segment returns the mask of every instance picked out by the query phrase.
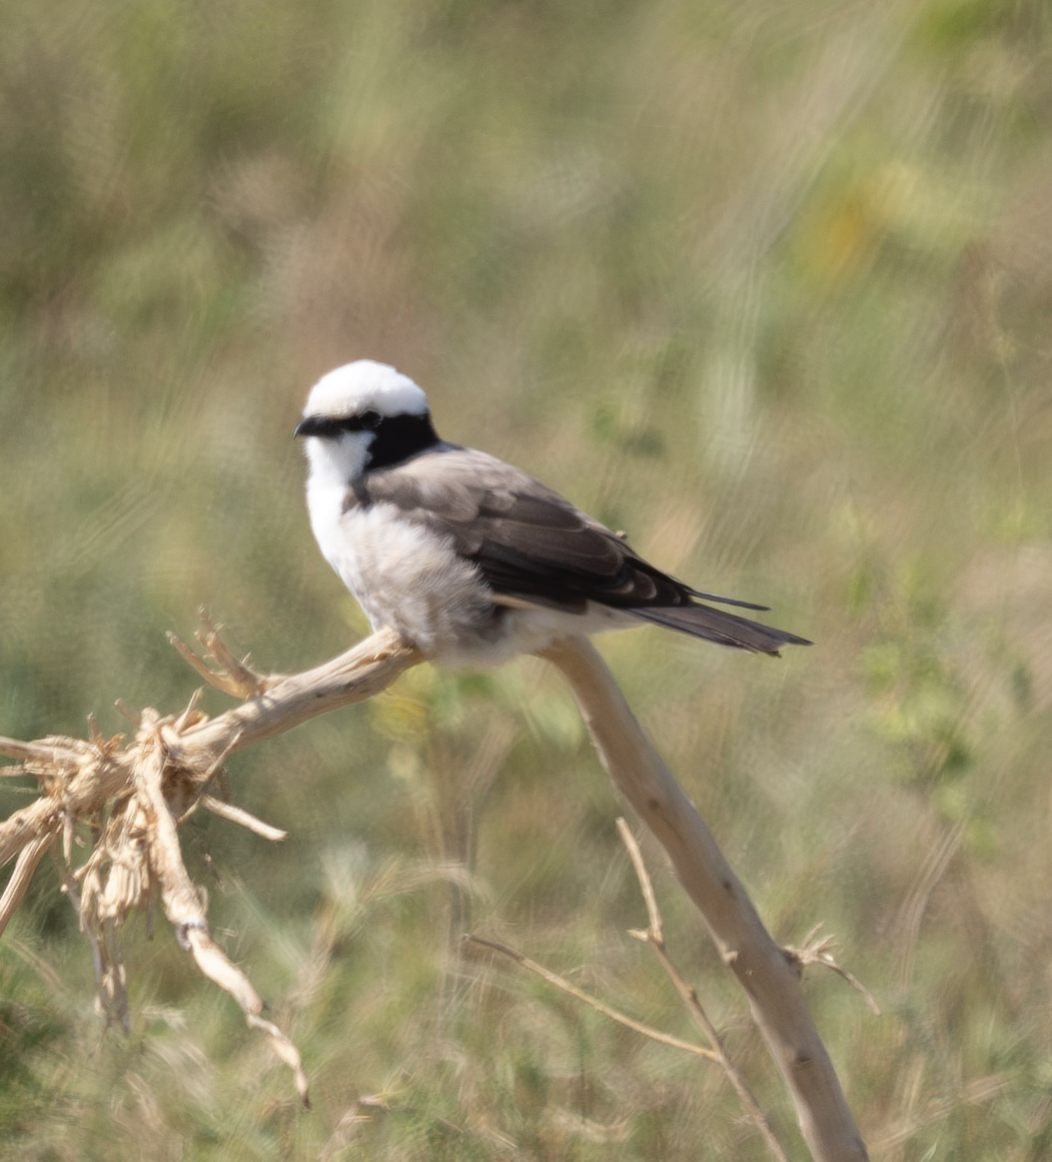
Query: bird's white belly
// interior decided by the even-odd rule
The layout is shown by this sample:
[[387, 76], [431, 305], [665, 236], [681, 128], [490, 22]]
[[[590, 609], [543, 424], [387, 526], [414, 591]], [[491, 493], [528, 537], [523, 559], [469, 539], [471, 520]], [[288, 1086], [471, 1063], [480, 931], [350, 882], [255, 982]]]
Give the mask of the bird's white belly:
[[473, 566], [457, 557], [449, 540], [439, 538], [426, 529], [406, 522], [393, 506], [377, 505], [363, 509], [353, 508], [339, 519], [337, 535], [329, 538], [316, 531], [326, 557], [362, 607], [375, 629], [383, 625], [394, 629], [428, 656], [444, 653], [466, 636], [475, 638], [492, 620], [492, 606]]

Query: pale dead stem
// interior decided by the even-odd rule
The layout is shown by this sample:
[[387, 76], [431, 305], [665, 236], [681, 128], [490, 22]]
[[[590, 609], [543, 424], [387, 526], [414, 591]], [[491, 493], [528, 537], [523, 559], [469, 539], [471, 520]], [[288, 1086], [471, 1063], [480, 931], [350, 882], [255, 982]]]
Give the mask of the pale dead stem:
[[[214, 719], [199, 711], [196, 693], [179, 715], [163, 717], [150, 708], [137, 712], [121, 707], [137, 728], [133, 742], [102, 738], [90, 721], [88, 740], [52, 737], [29, 743], [0, 738], [0, 753], [18, 761], [15, 771], [37, 777], [41, 796], [0, 824], [0, 866], [18, 860], [0, 902], [0, 933], [15, 911], [42, 856], [61, 847], [60, 874], [93, 949], [100, 1005], [109, 1018], [125, 1024], [124, 972], [119, 949], [119, 929], [134, 907], [151, 912], [159, 900], [181, 946], [192, 954], [198, 969], [237, 1000], [251, 1026], [265, 1032], [274, 1051], [291, 1067], [306, 1104], [306, 1079], [297, 1049], [275, 1025], [263, 1018], [263, 1000], [210, 936], [205, 897], [185, 870], [176, 826], [196, 809], [205, 808], [274, 841], [285, 833], [216, 798], [211, 789], [227, 757], [324, 712], [370, 698], [423, 658], [394, 634], [382, 630], [330, 662], [299, 675], [258, 675], [230, 652], [208, 620], [198, 639], [207, 661], [173, 638], [173, 644], [203, 678], [242, 703]], [[629, 710], [611, 674], [587, 639], [568, 639], [544, 654], [568, 679], [601, 758], [612, 779], [664, 847], [684, 887], [704, 916], [724, 959], [744, 988], [755, 1020], [790, 1089], [802, 1131], [816, 1162], [862, 1162], [867, 1156], [826, 1051], [815, 1030], [798, 985], [806, 960], [830, 964], [826, 944], [801, 954], [776, 946], [694, 807], [663, 764]], [[687, 984], [681, 988], [714, 1049], [673, 1041], [682, 1049], [726, 1061], [719, 1043]], [[651, 926], [643, 936], [668, 966], [651, 892]], [[88, 850], [83, 862], [74, 861], [74, 848]]]
[[606, 664], [588, 638], [566, 638], [543, 654], [562, 671], [572, 688], [597, 751], [611, 779], [664, 848], [683, 887], [701, 912], [725, 963], [735, 975], [748, 998], [752, 1016], [785, 1081], [796, 1110], [798, 1124], [816, 1162], [862, 1162], [869, 1157], [848, 1106], [834, 1066], [814, 1024], [801, 987], [801, 959], [780, 947], [766, 930], [748, 894], [697, 811], [636, 720]]
[[838, 975], [864, 997], [872, 1013], [877, 1017], [881, 1016], [881, 1010], [874, 996], [858, 978], [838, 963], [832, 953], [836, 940], [829, 936], [819, 937], [819, 933], [823, 925], [821, 921], [805, 936], [803, 944], [800, 948], [790, 945], [784, 947], [785, 956], [796, 960], [801, 970], [812, 964], [826, 968]]
[[[137, 712], [119, 706], [137, 728], [133, 741], [125, 746], [123, 737], [103, 739], [89, 719], [89, 740], [50, 737], [30, 744], [0, 737], [0, 753], [20, 761], [3, 772], [35, 775], [42, 793], [38, 799], [0, 824], [0, 865], [17, 859], [0, 901], [0, 934], [23, 899], [35, 867], [52, 850], [63, 887], [78, 914], [95, 968], [97, 1005], [107, 1021], [129, 1026], [119, 935], [123, 923], [134, 909], [146, 910], [149, 924], [158, 899], [182, 949], [190, 952], [199, 971], [230, 994], [240, 1006], [249, 1025], [265, 1033], [274, 1052], [292, 1069], [302, 1101], [308, 1104], [307, 1078], [297, 1048], [277, 1026], [264, 1018], [264, 1002], [243, 972], [232, 963], [210, 934], [205, 893], [194, 884], [184, 864], [176, 827], [201, 807], [275, 842], [287, 834], [209, 793], [229, 754], [325, 711], [371, 697], [421, 658], [390, 634], [378, 634], [324, 666], [297, 676], [257, 675], [223, 645], [216, 628], [206, 619], [206, 631], [197, 635], [213, 665], [209, 665], [173, 637], [175, 647], [210, 683], [244, 703], [211, 720], [198, 709], [199, 690], [179, 715], [163, 717], [150, 708]], [[87, 857], [76, 861], [74, 852], [86, 848]]]
[[588, 1005], [596, 1011], [656, 1042], [688, 1052], [719, 1064], [732, 1084], [748, 1116], [756, 1125], [773, 1156], [780, 1162], [788, 1162], [788, 1158], [774, 1134], [770, 1124], [744, 1080], [727, 1055], [719, 1035], [702, 1008], [695, 991], [685, 980], [672, 963], [665, 948], [662, 922], [651, 882], [637, 842], [624, 819], [618, 818], [617, 826], [634, 868], [647, 909], [649, 923], [647, 930], [628, 930], [631, 936], [651, 946], [695, 1022], [701, 1029], [709, 1043], [707, 1047], [683, 1040], [637, 1021], [581, 989], [507, 945], [471, 934], [465, 939], [505, 955], [554, 986]]
[[29, 839], [19, 855], [14, 869], [0, 900], [0, 934], [4, 929], [8, 921], [23, 897], [33, 874], [42, 857], [54, 843], [56, 838], [53, 834], [46, 834]]
[[[506, 944], [473, 934], [465, 935], [465, 940], [506, 956], [547, 982], [612, 1020], [656, 1042], [691, 1053], [719, 1064], [733, 1087], [748, 1117], [756, 1126], [773, 1157], [780, 1162], [788, 1162], [788, 1157], [775, 1135], [769, 1121], [742, 1076], [728, 1056], [718, 1032], [705, 1012], [693, 987], [688, 984], [667, 953], [662, 920], [651, 881], [637, 841], [623, 817], [616, 822], [620, 836], [629, 854], [647, 909], [648, 927], [644, 930], [629, 929], [629, 935], [652, 947], [659, 962], [674, 986], [691, 1017], [707, 1039], [709, 1048], [686, 1041], [637, 1021]], [[839, 974], [865, 996], [876, 1015], [879, 1009], [871, 995], [854, 976], [839, 966], [830, 954], [831, 942], [828, 938], [812, 943], [818, 933], [815, 928], [805, 939], [803, 950], [786, 948], [785, 953], [795, 958], [802, 968], [808, 964], [819, 964]]]
[[742, 1076], [727, 1055], [719, 1034], [705, 1012], [693, 987], [688, 984], [668, 956], [664, 939], [663, 926], [652, 884], [637, 841], [623, 818], [617, 820], [620, 836], [627, 849], [645, 901], [648, 915], [648, 926], [646, 930], [631, 930], [632, 936], [650, 945], [692, 1018], [702, 1031], [712, 1047], [713, 1055], [727, 1076], [747, 1113], [756, 1126], [773, 1156], [781, 1162], [788, 1162], [788, 1158], [775, 1136], [768, 1120]]
[[632, 1018], [579, 988], [561, 976], [505, 944], [473, 934], [467, 934], [464, 940], [507, 956], [552, 985], [588, 1005], [596, 1011], [620, 1024], [657, 1042], [712, 1060], [717, 1060], [717, 1054], [711, 1050], [665, 1033]]

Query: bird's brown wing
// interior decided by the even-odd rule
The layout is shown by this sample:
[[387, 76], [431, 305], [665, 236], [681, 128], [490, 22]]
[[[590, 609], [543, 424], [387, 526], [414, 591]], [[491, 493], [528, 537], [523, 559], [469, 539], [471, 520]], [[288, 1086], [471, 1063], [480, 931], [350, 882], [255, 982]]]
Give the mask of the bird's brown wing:
[[695, 602], [696, 592], [639, 557], [624, 541], [531, 476], [484, 453], [447, 444], [404, 463], [368, 474], [359, 501], [394, 504], [407, 518], [451, 538], [458, 554], [474, 563], [495, 594], [574, 612], [582, 612], [589, 601], [631, 612], [647, 620], [728, 645], [771, 653], [787, 642], [805, 644], [804, 639]]

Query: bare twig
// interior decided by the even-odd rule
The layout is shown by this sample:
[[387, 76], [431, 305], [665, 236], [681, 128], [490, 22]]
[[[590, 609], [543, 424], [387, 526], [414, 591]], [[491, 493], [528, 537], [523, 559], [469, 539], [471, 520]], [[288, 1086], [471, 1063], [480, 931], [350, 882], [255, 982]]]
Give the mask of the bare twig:
[[268, 840], [279, 842], [287, 838], [288, 832], [264, 822], [242, 808], [224, 802], [208, 795], [202, 795], [198, 801], [208, 811], [229, 821], [236, 823]]
[[874, 996], [851, 972], [843, 968], [831, 953], [836, 944], [832, 936], [817, 937], [823, 924], [819, 923], [806, 935], [801, 949], [787, 944], [784, 948], [785, 953], [796, 960], [801, 969], [811, 964], [819, 965], [832, 971], [838, 975], [863, 996], [875, 1016], [881, 1016], [881, 1010]]
[[146, 832], [150, 867], [160, 884], [162, 902], [167, 918], [176, 930], [180, 944], [191, 952], [201, 972], [233, 996], [244, 1012], [249, 1024], [267, 1034], [276, 1053], [293, 1071], [303, 1105], [309, 1106], [308, 1083], [299, 1053], [295, 1047], [275, 1025], [262, 1019], [263, 1001], [242, 972], [232, 964], [212, 938], [209, 929], [202, 895], [192, 882], [184, 866], [176, 832], [176, 823], [164, 794], [163, 781], [165, 762], [164, 746], [157, 717], [153, 715], [151, 721], [144, 712], [144, 725], [140, 733], [143, 755], [135, 770], [136, 789], [152, 814], [153, 826]]
[[30, 839], [19, 855], [13, 872], [0, 899], [0, 936], [4, 931], [7, 924], [24, 896], [36, 868], [44, 854], [54, 843], [56, 838], [52, 833]]
[[[119, 929], [112, 918], [100, 921], [97, 914], [89, 919], [89, 909], [85, 909], [83, 897], [78, 887], [77, 879], [60, 859], [54, 858], [62, 886], [80, 920], [81, 931], [87, 940], [91, 951], [96, 984], [96, 1011], [105, 1018], [107, 1026], [116, 1022], [128, 1033], [130, 1026], [126, 990], [126, 982], [119, 944]], [[87, 864], [82, 870], [87, 871]]]
[[682, 884], [703, 915], [724, 959], [747, 994], [753, 1017], [790, 1090], [801, 1131], [817, 1162], [860, 1162], [869, 1156], [851, 1115], [831, 1061], [815, 1027], [802, 994], [797, 966], [770, 937], [746, 892], [694, 806], [668, 770], [632, 714], [608, 668], [588, 639], [573, 637], [562, 640], [543, 654], [564, 673], [573, 690], [598, 751], [609, 775], [665, 849]]
[[562, 977], [507, 945], [467, 933], [465, 940], [505, 955], [554, 986], [588, 1005], [601, 1014], [653, 1040], [710, 1060], [718, 1060], [717, 1054], [711, 1050], [697, 1044], [679, 1039], [631, 1018], [577, 987]]
[[260, 675], [247, 666], [248, 656], [239, 659], [227, 648], [220, 635], [220, 629], [211, 620], [206, 610], [202, 608], [199, 612], [206, 629], [195, 631], [195, 638], [215, 663], [212, 667], [173, 633], [166, 634], [170, 643], [190, 666], [211, 684], [232, 697], [246, 699], [258, 696], [282, 681], [283, 675]]
[[139, 713], [129, 706], [121, 699], [117, 698], [114, 702], [114, 707], [138, 729], [141, 722], [141, 717]]
[[720, 1036], [701, 1005], [694, 988], [687, 983], [669, 958], [664, 941], [663, 926], [653, 887], [638, 844], [624, 818], [618, 818], [617, 823], [620, 836], [627, 850], [641, 888], [648, 912], [648, 927], [646, 931], [633, 931], [629, 934], [651, 946], [695, 1022], [703, 1032], [712, 1047], [712, 1056], [721, 1066], [736, 1092], [749, 1117], [753, 1121], [774, 1157], [780, 1162], [789, 1161], [768, 1120], [741, 1074], [728, 1056]]
[[[209, 933], [205, 900], [185, 870], [176, 829], [189, 804], [198, 804], [271, 840], [283, 839], [286, 833], [202, 792], [229, 754], [323, 712], [373, 696], [422, 658], [390, 632], [380, 632], [329, 663], [297, 676], [257, 675], [228, 650], [208, 619], [200, 639], [212, 662], [208, 665], [180, 643], [176, 647], [213, 685], [247, 701], [212, 720], [198, 709], [198, 691], [178, 716], [163, 717], [149, 707], [140, 712], [118, 705], [138, 729], [132, 742], [103, 738], [89, 719], [89, 740], [53, 737], [27, 743], [0, 737], [0, 753], [19, 761], [19, 772], [37, 777], [43, 794], [0, 824], [0, 866], [17, 857], [16, 865], [0, 901], [0, 933], [18, 904], [42, 855], [62, 838], [61, 876], [93, 952], [99, 1005], [109, 1018], [128, 1026], [119, 930], [133, 907], [147, 908], [148, 920], [157, 894], [181, 946], [192, 954], [199, 971], [230, 993], [242, 1008], [251, 1027], [264, 1031], [277, 1055], [292, 1068], [301, 1097], [307, 1103], [307, 1079], [296, 1047], [275, 1024], [263, 1018], [264, 1003], [244, 974], [231, 963]], [[72, 863], [74, 830], [78, 823], [89, 823], [89, 855], [78, 868]]]
[[[333, 661], [301, 674], [260, 676], [228, 650], [210, 621], [199, 640], [209, 656], [207, 663], [179, 642], [180, 652], [209, 683], [245, 701], [213, 719], [200, 712], [195, 695], [179, 715], [165, 717], [150, 709], [126, 712], [137, 729], [133, 741], [104, 740], [91, 725], [89, 740], [51, 737], [28, 743], [0, 738], [0, 750], [40, 781], [41, 797], [0, 823], [0, 866], [18, 857], [14, 875], [0, 903], [0, 919], [11, 913], [42, 853], [61, 839], [70, 880], [81, 885], [79, 915], [102, 949], [112, 948], [119, 969], [116, 933], [131, 907], [151, 909], [158, 896], [182, 947], [191, 952], [200, 971], [236, 997], [250, 1024], [266, 1032], [275, 1051], [293, 1068], [303, 1097], [307, 1083], [294, 1045], [262, 1015], [263, 1002], [244, 975], [226, 957], [209, 933], [204, 899], [187, 874], [178, 844], [177, 821], [229, 755], [283, 732], [318, 714], [370, 698], [423, 658], [390, 631], [380, 631]], [[804, 1135], [817, 1162], [859, 1162], [867, 1157], [823, 1044], [816, 1033], [799, 988], [799, 961], [774, 944], [700, 817], [642, 733], [604, 664], [586, 639], [568, 639], [545, 654], [569, 679], [604, 764], [616, 783], [666, 849], [683, 884], [707, 920], [725, 960], [746, 990], [755, 1019], [788, 1083]], [[89, 846], [88, 859], [78, 868], [72, 867], [75, 827], [83, 823], [76, 840]], [[234, 809], [225, 815], [265, 833], [265, 826]], [[704, 1056], [714, 1053], [683, 1042], [681, 1047]]]

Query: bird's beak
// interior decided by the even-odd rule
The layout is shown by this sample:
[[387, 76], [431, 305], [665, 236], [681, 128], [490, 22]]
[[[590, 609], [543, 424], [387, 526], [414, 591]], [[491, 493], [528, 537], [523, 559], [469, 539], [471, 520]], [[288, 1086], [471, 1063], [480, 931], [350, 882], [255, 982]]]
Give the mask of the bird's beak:
[[308, 416], [299, 423], [294, 430], [294, 437], [301, 437], [322, 435], [327, 429], [328, 423], [323, 417], [317, 416]]

